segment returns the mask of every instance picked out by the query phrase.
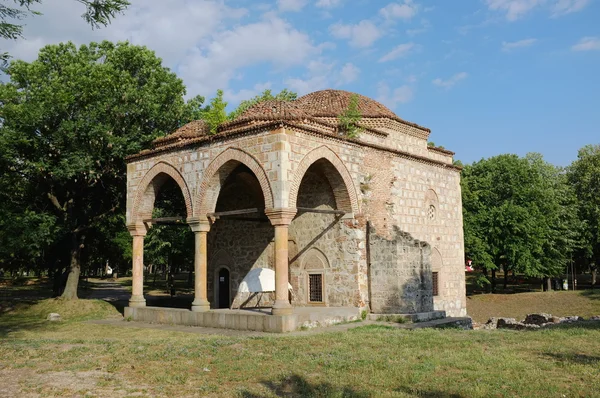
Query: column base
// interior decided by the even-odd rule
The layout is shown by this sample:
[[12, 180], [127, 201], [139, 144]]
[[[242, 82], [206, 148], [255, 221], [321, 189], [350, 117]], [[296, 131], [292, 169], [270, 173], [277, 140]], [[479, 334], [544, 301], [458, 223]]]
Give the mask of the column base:
[[206, 312], [210, 310], [210, 304], [207, 300], [203, 300], [199, 299], [194, 301], [192, 304], [191, 311], [196, 312]]
[[129, 306], [132, 307], [145, 307], [146, 305], [146, 301], [143, 295], [132, 295], [129, 301]]
[[291, 315], [293, 312], [293, 308], [287, 300], [276, 300], [272, 308], [272, 315]]

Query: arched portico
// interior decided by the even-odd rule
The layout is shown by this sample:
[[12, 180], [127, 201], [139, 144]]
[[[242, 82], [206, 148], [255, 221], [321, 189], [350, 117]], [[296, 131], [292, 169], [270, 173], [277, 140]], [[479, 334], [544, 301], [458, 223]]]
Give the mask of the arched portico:
[[250, 169], [257, 179], [261, 188], [266, 208], [272, 208], [274, 203], [273, 192], [267, 174], [261, 165], [253, 156], [238, 148], [228, 148], [217, 156], [209, 165], [204, 172], [202, 181], [199, 187], [197, 197], [195, 201], [195, 206], [198, 210], [195, 212], [195, 216], [201, 219], [205, 219], [208, 213], [214, 212], [221, 189], [227, 178], [235, 168], [241, 164]]
[[151, 218], [155, 200], [160, 189], [167, 179], [172, 178], [180, 188], [185, 202], [187, 217], [191, 217], [193, 213], [193, 205], [189, 189], [183, 177], [176, 168], [167, 162], [161, 161], [154, 165], [144, 176], [138, 186], [131, 214], [131, 218], [127, 224], [134, 224], [142, 222], [145, 219]]
[[128, 220], [128, 229], [133, 238], [132, 249], [132, 294], [129, 304], [132, 307], [143, 307], [146, 303], [143, 293], [144, 261], [144, 238], [147, 232], [148, 225], [143, 220], [151, 219], [156, 198], [163, 185], [171, 178], [180, 188], [185, 205], [186, 216], [189, 217], [193, 214], [193, 206], [189, 189], [183, 177], [176, 168], [167, 162], [161, 161], [154, 165], [144, 176], [138, 186], [130, 216]]
[[295, 172], [289, 195], [289, 203], [291, 208], [295, 208], [297, 203], [299, 189], [303, 179], [307, 171], [311, 166], [316, 165], [320, 168], [327, 179], [333, 191], [335, 197], [337, 209], [342, 210], [348, 213], [359, 213], [358, 198], [353, 180], [348, 170], [341, 160], [331, 149], [326, 146], [321, 146], [306, 154], [299, 164]]

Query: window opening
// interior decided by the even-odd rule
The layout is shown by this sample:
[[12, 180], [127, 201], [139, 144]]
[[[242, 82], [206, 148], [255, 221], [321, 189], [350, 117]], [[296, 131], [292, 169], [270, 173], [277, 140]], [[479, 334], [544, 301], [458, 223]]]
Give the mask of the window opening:
[[309, 274], [309, 302], [323, 302], [323, 274]]

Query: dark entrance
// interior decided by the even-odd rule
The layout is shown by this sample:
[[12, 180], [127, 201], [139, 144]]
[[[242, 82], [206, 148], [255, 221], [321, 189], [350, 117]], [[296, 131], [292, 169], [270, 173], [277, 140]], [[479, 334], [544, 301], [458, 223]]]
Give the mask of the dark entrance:
[[225, 268], [220, 268], [218, 276], [218, 298], [219, 296], [218, 308], [230, 308], [230, 295], [229, 282], [230, 284], [229, 275], [229, 270]]

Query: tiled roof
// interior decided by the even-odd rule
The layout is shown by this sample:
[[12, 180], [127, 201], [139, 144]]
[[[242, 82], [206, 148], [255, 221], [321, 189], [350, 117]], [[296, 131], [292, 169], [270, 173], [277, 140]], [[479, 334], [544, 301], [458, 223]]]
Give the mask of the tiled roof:
[[167, 136], [158, 138], [153, 141], [153, 147], [160, 147], [171, 144], [178, 141], [188, 140], [194, 138], [205, 136], [209, 134], [209, 127], [205, 121], [201, 120], [196, 120], [186, 124]]
[[253, 121], [291, 120], [305, 120], [310, 118], [310, 115], [306, 114], [294, 101], [268, 100], [256, 104], [250, 107], [234, 120], [229, 122], [224, 123], [220, 126], [220, 130], [225, 130], [238, 125]]
[[383, 117], [394, 119], [398, 119], [397, 115], [382, 104], [365, 96], [341, 90], [335, 90], [329, 89], [311, 93], [299, 98], [295, 101], [302, 110], [313, 117], [337, 117], [347, 109], [350, 103], [352, 96], [356, 95], [358, 98], [358, 109], [362, 117], [376, 118]]

